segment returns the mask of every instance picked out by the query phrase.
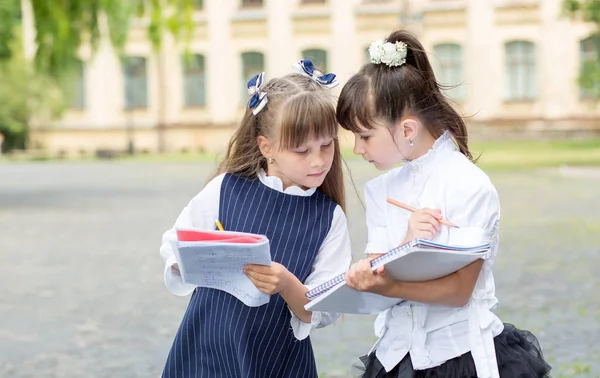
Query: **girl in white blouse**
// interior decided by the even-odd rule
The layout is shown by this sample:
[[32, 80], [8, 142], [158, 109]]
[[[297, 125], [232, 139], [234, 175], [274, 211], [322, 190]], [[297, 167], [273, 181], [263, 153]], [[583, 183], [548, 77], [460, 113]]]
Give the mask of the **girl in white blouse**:
[[[379, 339], [367, 357], [363, 357], [365, 378], [428, 377], [460, 378], [483, 377], [547, 377], [550, 367], [544, 360], [537, 340], [532, 334], [503, 323], [492, 311], [497, 303], [492, 267], [498, 248], [498, 232], [500, 208], [497, 192], [487, 175], [475, 165], [467, 144], [467, 130], [464, 122], [441, 92], [424, 49], [414, 36], [404, 31], [395, 31], [387, 39], [374, 42], [369, 49], [371, 61], [349, 80], [342, 90], [337, 107], [337, 118], [342, 127], [355, 133], [355, 152], [381, 170], [391, 170], [366, 184], [365, 193], [368, 233], [367, 253], [370, 257], [355, 264], [346, 274], [348, 285], [356, 289], [404, 299], [401, 303], [379, 315], [375, 323], [375, 332]], [[451, 243], [459, 231], [440, 224], [442, 217], [460, 226], [460, 232], [486, 233], [494, 246], [487, 260], [480, 260], [444, 278], [425, 282], [396, 282], [382, 269], [372, 273], [369, 262], [373, 257], [399, 245], [418, 238], [432, 239], [444, 243]], [[387, 198], [394, 198], [421, 210], [412, 213], [385, 203]], [[392, 170], [402, 160], [405, 165]]]

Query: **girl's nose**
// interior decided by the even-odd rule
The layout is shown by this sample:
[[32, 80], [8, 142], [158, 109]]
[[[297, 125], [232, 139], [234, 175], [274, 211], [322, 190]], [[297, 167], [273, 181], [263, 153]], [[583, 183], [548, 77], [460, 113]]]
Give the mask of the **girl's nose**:
[[359, 140], [355, 140], [354, 148], [353, 149], [353, 153], [357, 155], [363, 155], [364, 153], [365, 152], [363, 147]]

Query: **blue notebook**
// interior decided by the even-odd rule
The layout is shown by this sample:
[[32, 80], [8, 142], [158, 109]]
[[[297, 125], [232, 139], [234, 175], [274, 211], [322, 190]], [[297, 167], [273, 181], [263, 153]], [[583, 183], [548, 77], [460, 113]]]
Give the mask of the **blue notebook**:
[[[371, 261], [372, 270], [384, 265], [387, 271], [395, 280], [408, 282], [425, 281], [443, 277], [463, 268], [478, 259], [486, 259], [491, 247], [489, 243], [484, 243], [468, 246], [454, 246], [418, 239], [393, 249]], [[309, 311], [320, 311], [344, 313], [365, 314], [378, 313], [387, 309], [402, 301], [402, 299], [385, 297], [380, 295], [366, 292], [360, 292], [350, 288], [345, 283], [345, 274], [341, 274], [309, 291], [306, 297], [311, 301], [304, 307]]]

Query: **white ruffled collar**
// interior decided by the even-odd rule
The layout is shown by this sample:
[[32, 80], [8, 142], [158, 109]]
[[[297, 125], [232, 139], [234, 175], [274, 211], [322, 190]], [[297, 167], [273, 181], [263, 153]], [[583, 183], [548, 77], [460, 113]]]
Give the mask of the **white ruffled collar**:
[[451, 134], [447, 129], [434, 143], [427, 153], [417, 158], [410, 161], [406, 160], [403, 160], [403, 166], [413, 171], [421, 171], [432, 165], [435, 158], [445, 151], [455, 151], [456, 147], [451, 137]]
[[300, 196], [310, 196], [316, 192], [316, 188], [311, 188], [304, 190], [297, 186], [290, 186], [284, 190], [282, 181], [279, 177], [275, 176], [267, 176], [266, 172], [262, 168], [258, 174], [258, 177], [262, 183], [266, 186], [270, 188], [286, 194]]

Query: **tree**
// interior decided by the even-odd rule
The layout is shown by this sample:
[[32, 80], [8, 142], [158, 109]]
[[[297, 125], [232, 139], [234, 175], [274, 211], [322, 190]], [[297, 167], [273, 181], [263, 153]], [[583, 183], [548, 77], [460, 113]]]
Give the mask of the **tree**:
[[579, 18], [587, 22], [593, 23], [596, 27], [599, 37], [590, 40], [594, 47], [593, 49], [596, 53], [596, 58], [587, 60], [582, 62], [579, 80], [580, 87], [584, 90], [587, 96], [596, 101], [600, 100], [600, 1], [596, 0], [563, 0], [564, 9], [573, 17]]
[[7, 48], [3, 51], [11, 51], [9, 60], [5, 55], [0, 61], [0, 132], [5, 137], [2, 146], [3, 151], [9, 151], [13, 149], [21, 149], [25, 147], [28, 134], [28, 125], [31, 119], [35, 117], [41, 120], [51, 119], [59, 115], [64, 108], [64, 103], [57, 82], [46, 74], [35, 71], [33, 65], [25, 60], [22, 49], [18, 48], [21, 33], [17, 30], [10, 50]]
[[[18, 73], [25, 80], [30, 83], [35, 79], [48, 84], [48, 78], [52, 78], [56, 81], [70, 73], [77, 61], [79, 47], [83, 44], [89, 44], [93, 49], [97, 48], [101, 38], [108, 37], [114, 49], [122, 57], [131, 21], [137, 18], [147, 20], [147, 32], [155, 53], [159, 54], [158, 71], [162, 75], [160, 52], [164, 35], [170, 33], [179, 39], [183, 36], [188, 42], [191, 37], [194, 25], [192, 18], [193, 9], [202, 3], [197, 0], [0, 0], [0, 56], [2, 75], [15, 74], [14, 59], [23, 47], [17, 40], [21, 35], [18, 31], [21, 27], [21, 2], [31, 6], [36, 34], [36, 50], [34, 61], [35, 73], [28, 69]], [[17, 127], [11, 122], [10, 130], [27, 130], [28, 118], [25, 125]], [[159, 114], [164, 114], [164, 102], [161, 98], [159, 102]], [[0, 117], [0, 127], [7, 129], [1, 122], [7, 122]], [[159, 130], [165, 122], [159, 121]], [[0, 104], [4, 100], [0, 92]], [[102, 35], [106, 30], [108, 35]]]
[[596, 24], [600, 29], [600, 3], [596, 0], [564, 0], [564, 7], [567, 12], [574, 16], [581, 16], [586, 22], [590, 22]]
[[121, 54], [131, 22], [135, 18], [148, 18], [148, 36], [155, 50], [160, 50], [164, 33], [171, 33], [177, 37], [181, 37], [183, 32], [187, 32], [186, 36], [190, 39], [193, 28], [192, 15], [196, 0], [24, 0], [0, 0], [0, 56], [9, 56], [14, 53], [10, 47], [15, 36], [14, 30], [20, 17], [21, 1], [30, 3], [33, 11], [37, 50], [35, 56], [36, 70], [56, 75], [66, 69], [76, 60], [79, 47], [86, 42], [96, 48], [102, 36], [103, 22], [107, 26], [108, 36], [115, 50]]
[[0, 60], [6, 60], [10, 58], [12, 54], [10, 46], [15, 37], [15, 34], [20, 17], [20, 5], [18, 0], [0, 0]]
[[34, 71], [23, 59], [19, 58], [6, 63], [0, 64], [0, 117], [0, 132], [5, 138], [2, 146], [3, 150], [21, 149], [25, 147], [28, 134], [27, 126], [32, 117], [37, 117], [41, 119], [52, 119], [61, 113], [64, 104], [59, 90], [54, 81], [48, 77]]

